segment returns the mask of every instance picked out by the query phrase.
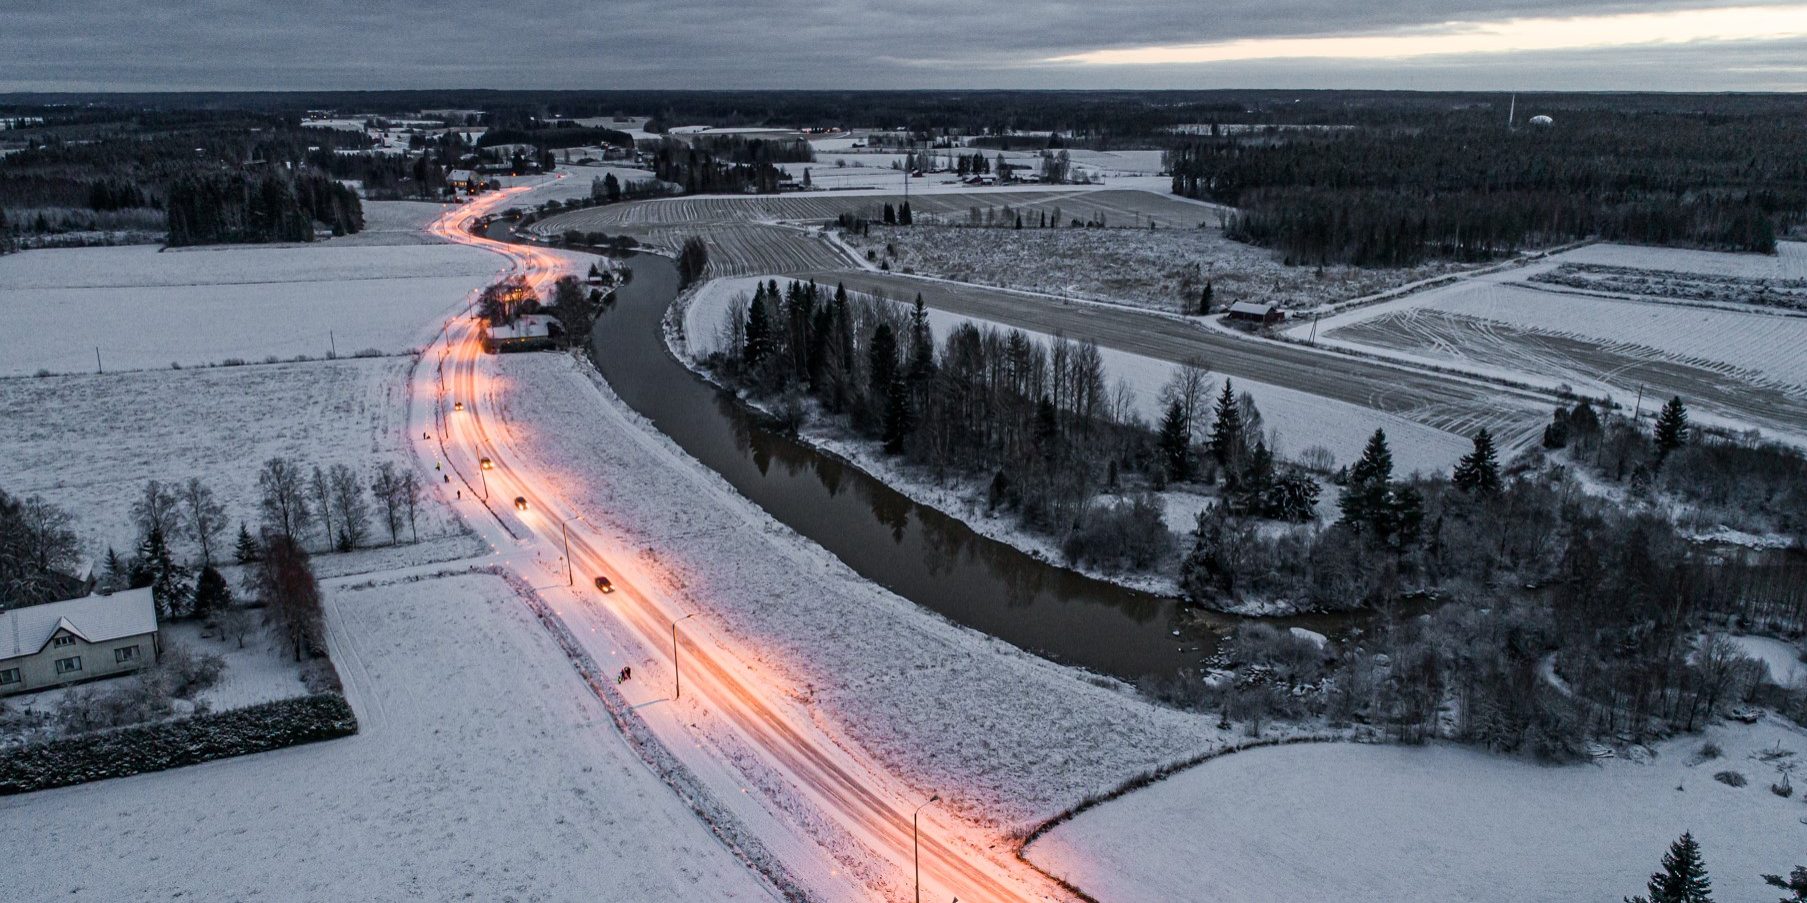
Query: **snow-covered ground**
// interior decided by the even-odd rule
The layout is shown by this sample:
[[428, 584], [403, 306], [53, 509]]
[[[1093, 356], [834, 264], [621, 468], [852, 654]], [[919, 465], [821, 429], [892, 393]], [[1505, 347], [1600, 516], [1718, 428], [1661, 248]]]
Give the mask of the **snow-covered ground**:
[[1729, 637], [1744, 655], [1764, 663], [1770, 680], [1782, 687], [1797, 686], [1807, 679], [1807, 662], [1803, 662], [1801, 645], [1769, 637], [1738, 635]]
[[[496, 274], [499, 261], [492, 255], [458, 245], [347, 245], [327, 242], [287, 247], [225, 246], [163, 251], [148, 246], [39, 250], [0, 257], [0, 309], [10, 326], [0, 338], [0, 376], [53, 372], [93, 372], [98, 346], [101, 367], [109, 371], [216, 363], [232, 357], [255, 361], [273, 357], [348, 355], [368, 348], [391, 353], [416, 346], [424, 328]], [[411, 222], [426, 211], [396, 211], [398, 219]]]
[[490, 900], [768, 900], [773, 896], [637, 758], [552, 640], [507, 585], [495, 577], [465, 575], [328, 592], [328, 638], [362, 730], [353, 737], [181, 769], [0, 799], [0, 822], [21, 828], [8, 840], [5, 896], [12, 900], [227, 899], [388, 900], [466, 898]]
[[[1701, 843], [1718, 900], [1768, 900], [1776, 897], [1759, 876], [1806, 864], [1807, 830], [1801, 799], [1782, 799], [1768, 790], [1778, 771], [1753, 757], [1780, 744], [1790, 762], [1807, 755], [1807, 734], [1772, 720], [1753, 726], [1731, 725], [1660, 745], [1649, 765], [1614, 758], [1601, 764], [1548, 767], [1465, 748], [1313, 744], [1256, 749], [1219, 758], [1084, 813], [1030, 845], [1028, 858], [1100, 899], [1129, 903], [1184, 900], [1194, 902], [1313, 899], [1332, 887], [1338, 900], [1379, 901], [1615, 900], [1641, 891], [1671, 841], [1687, 830]], [[1696, 764], [1693, 755], [1705, 738], [1722, 746], [1723, 758]], [[1741, 771], [1750, 783], [1737, 789], [1712, 779], [1721, 770]]]
[[[324, 467], [341, 462], [368, 476], [385, 459], [404, 466], [412, 459], [402, 439], [404, 376], [413, 359], [405, 356], [230, 367], [0, 379], [0, 460], [8, 461], [2, 486], [11, 495], [40, 495], [72, 513], [88, 554], [97, 561], [110, 545], [126, 555], [137, 538], [129, 510], [150, 478], [177, 485], [196, 475], [212, 488], [232, 519], [228, 542], [240, 519], [257, 526], [257, 470], [267, 458], [281, 455]], [[428, 501], [421, 508], [418, 525], [422, 539], [463, 532], [449, 514]], [[178, 541], [178, 552], [187, 553], [187, 543]]]
[[[890, 269], [944, 277], [961, 281], [1099, 300], [1171, 312], [1191, 311], [1207, 281], [1212, 284], [1214, 308], [1220, 309], [1235, 301], [1258, 301], [1293, 310], [1380, 292], [1457, 269], [1451, 265], [1433, 264], [1397, 269], [1369, 269], [1341, 266], [1320, 268], [1287, 266], [1271, 251], [1225, 238], [1219, 228], [1161, 229], [1008, 228], [1014, 220], [1000, 220], [994, 228], [925, 227], [873, 229], [870, 235], [843, 237], [863, 255], [870, 249], [884, 259], [891, 248]], [[1033, 210], [1026, 216], [1026, 226], [1037, 225]]]

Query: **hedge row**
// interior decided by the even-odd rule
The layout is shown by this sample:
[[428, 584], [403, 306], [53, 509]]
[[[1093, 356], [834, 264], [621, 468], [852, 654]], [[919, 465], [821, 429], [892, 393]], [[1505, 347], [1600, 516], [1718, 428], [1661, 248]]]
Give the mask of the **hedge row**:
[[355, 714], [340, 694], [322, 693], [170, 721], [44, 742], [0, 754], [0, 796], [167, 769], [350, 735], [358, 730]]

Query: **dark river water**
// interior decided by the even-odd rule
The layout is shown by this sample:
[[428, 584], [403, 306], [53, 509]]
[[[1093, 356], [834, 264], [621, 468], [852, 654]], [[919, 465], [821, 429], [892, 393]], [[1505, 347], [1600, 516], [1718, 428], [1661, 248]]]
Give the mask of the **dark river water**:
[[[593, 360], [621, 398], [691, 454], [780, 521], [829, 550], [863, 576], [953, 620], [1049, 658], [1127, 679], [1194, 668], [1217, 646], [1217, 630], [1235, 621], [1228, 616], [1182, 628], [1179, 601], [1126, 589], [1053, 565], [980, 535], [957, 520], [911, 500], [850, 465], [764, 426], [731, 396], [698, 377], [675, 360], [663, 340], [659, 323], [677, 292], [676, 267], [662, 256], [638, 255], [632, 258], [633, 278], [597, 322], [592, 343]], [[1349, 622], [1333, 617], [1304, 617], [1275, 622], [1328, 631]]]

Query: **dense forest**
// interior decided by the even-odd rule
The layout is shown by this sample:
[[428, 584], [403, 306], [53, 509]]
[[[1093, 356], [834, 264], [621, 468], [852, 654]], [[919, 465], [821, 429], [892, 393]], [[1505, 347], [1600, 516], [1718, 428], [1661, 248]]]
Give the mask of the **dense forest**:
[[684, 193], [742, 192], [776, 193], [787, 177], [775, 164], [782, 162], [807, 162], [814, 159], [807, 142], [759, 139], [731, 136], [698, 136], [687, 142], [666, 138], [651, 155], [651, 165], [656, 179], [678, 185]]
[[1432, 257], [1472, 261], [1593, 236], [1628, 242], [1774, 253], [1777, 235], [1807, 223], [1807, 160], [1799, 151], [1807, 137], [1792, 118], [1578, 109], [1550, 125], [1510, 128], [1496, 111], [1464, 110], [1426, 116], [1411, 126], [1312, 130], [1199, 137], [1167, 153], [1175, 193], [1237, 206], [1226, 227], [1232, 237], [1274, 248], [1295, 264], [1407, 265]]
[[362, 207], [356, 193], [343, 184], [317, 175], [304, 173], [291, 178], [281, 172], [265, 172], [255, 177], [239, 172], [194, 173], [177, 178], [167, 189], [168, 242], [170, 246], [224, 243], [292, 242], [313, 240], [316, 222], [326, 224], [334, 235], [354, 234], [363, 228]]

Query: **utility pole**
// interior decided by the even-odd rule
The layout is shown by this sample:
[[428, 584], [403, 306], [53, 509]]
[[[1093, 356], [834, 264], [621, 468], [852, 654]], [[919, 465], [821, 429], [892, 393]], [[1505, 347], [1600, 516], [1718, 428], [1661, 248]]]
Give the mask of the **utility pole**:
[[97, 366], [97, 373], [104, 374], [104, 369], [102, 365], [100, 350], [98, 346], [96, 346], [95, 351]]
[[1636, 404], [1634, 408], [1634, 415], [1633, 417], [1634, 425], [1641, 413], [1641, 399], [1644, 392], [1645, 386], [1640, 384], [1638, 392]]
[[567, 565], [567, 570], [568, 586], [574, 586], [574, 577], [572, 567], [572, 562], [570, 553], [567, 523], [561, 517], [561, 532], [563, 536], [565, 561]]
[[1308, 344], [1315, 344], [1315, 337], [1321, 315], [1321, 311], [1315, 312], [1308, 340]]
[[334, 334], [334, 331], [329, 329], [329, 357], [336, 359], [336, 338]]

